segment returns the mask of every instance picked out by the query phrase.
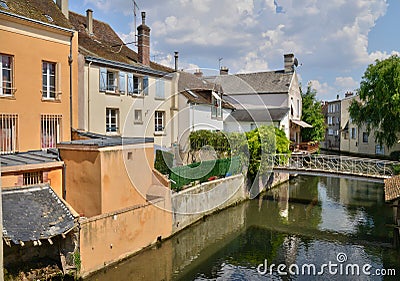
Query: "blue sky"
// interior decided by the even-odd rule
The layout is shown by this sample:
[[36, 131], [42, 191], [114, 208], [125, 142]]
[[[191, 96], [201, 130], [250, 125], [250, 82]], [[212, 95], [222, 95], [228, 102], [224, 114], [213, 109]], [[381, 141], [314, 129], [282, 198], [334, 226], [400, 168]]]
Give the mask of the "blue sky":
[[[218, 59], [223, 57], [221, 64], [228, 67], [231, 73], [274, 70], [283, 68], [283, 53], [294, 53], [300, 64], [296, 70], [303, 85], [311, 81], [318, 93], [317, 98], [323, 100], [335, 99], [338, 93], [342, 98], [346, 91], [357, 89], [366, 67], [376, 59], [383, 59], [400, 51], [400, 38], [397, 27], [400, 26], [400, 1], [396, 0], [220, 0], [171, 0], [167, 1], [145, 0], [136, 0], [140, 9], [137, 13], [137, 23], [141, 22], [140, 11], [147, 11], [147, 23], [151, 28], [151, 55], [153, 60], [169, 66], [173, 66], [173, 51], [180, 51], [180, 68], [191, 70], [198, 68], [217, 70], [219, 64]], [[133, 0], [69, 0], [70, 10], [83, 14], [89, 8], [94, 11], [94, 18], [109, 23], [125, 42], [132, 42], [134, 38]]]

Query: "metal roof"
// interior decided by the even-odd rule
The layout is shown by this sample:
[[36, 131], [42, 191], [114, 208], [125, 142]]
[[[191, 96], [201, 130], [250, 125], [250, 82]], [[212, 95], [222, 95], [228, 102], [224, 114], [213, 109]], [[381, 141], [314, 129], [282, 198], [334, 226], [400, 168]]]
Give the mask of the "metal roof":
[[11, 241], [16, 244], [20, 244], [20, 242], [35, 241], [43, 239], [48, 239], [61, 234], [66, 233], [75, 227], [75, 218], [67, 206], [57, 195], [48, 184], [44, 185], [38, 185], [20, 188], [4, 189], [2, 193], [3, 215], [3, 238], [7, 241]]
[[53, 162], [57, 162], [61, 161], [59, 157], [58, 150], [56, 149], [46, 149], [48, 150], [42, 150], [23, 152], [16, 152], [18, 153], [0, 155], [0, 161], [1, 167], [15, 166], [20, 165], [39, 164]]
[[248, 122], [263, 122], [280, 121], [289, 113], [289, 108], [284, 107], [282, 108], [278, 108], [256, 109], [240, 109], [232, 112], [227, 121]]
[[114, 136], [116, 137], [109, 136], [105, 136], [94, 134], [97, 136], [102, 136], [100, 137], [80, 140], [76, 140], [65, 142], [60, 143], [61, 146], [66, 145], [92, 146], [99, 147], [99, 148], [106, 147], [137, 144], [148, 143], [154, 143], [154, 138], [150, 137], [128, 137]]

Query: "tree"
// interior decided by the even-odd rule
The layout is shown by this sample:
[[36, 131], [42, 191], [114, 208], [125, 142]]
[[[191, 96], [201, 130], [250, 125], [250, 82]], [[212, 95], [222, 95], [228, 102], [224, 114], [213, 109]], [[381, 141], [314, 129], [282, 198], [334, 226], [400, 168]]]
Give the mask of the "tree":
[[359, 101], [353, 100], [349, 108], [349, 112], [353, 122], [359, 126], [365, 125], [368, 133], [374, 132], [375, 141], [381, 145], [385, 144], [389, 148], [399, 141], [398, 134], [400, 131], [400, 58], [396, 55], [383, 60], [376, 60], [374, 64], [369, 65], [363, 76], [358, 93], [359, 97]]
[[316, 100], [316, 96], [317, 92], [316, 90], [312, 88], [312, 84], [310, 82], [307, 87], [306, 93], [303, 93], [300, 86], [300, 90], [302, 98], [302, 120], [308, 123], [314, 127], [310, 128], [303, 128], [301, 131], [302, 141], [322, 141], [325, 136], [325, 131], [326, 127], [323, 113], [322, 112], [322, 107], [321, 103]]

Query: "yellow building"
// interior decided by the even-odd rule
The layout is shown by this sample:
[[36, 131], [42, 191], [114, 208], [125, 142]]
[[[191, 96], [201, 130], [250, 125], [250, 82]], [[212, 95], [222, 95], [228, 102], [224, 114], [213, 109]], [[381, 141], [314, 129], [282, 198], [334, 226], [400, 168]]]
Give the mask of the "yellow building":
[[55, 147], [57, 142], [70, 140], [71, 112], [75, 108], [71, 101], [71, 97], [77, 88], [77, 33], [73, 30], [68, 20], [54, 2], [49, 0], [44, 1], [38, 0], [28, 1], [18, 0], [4, 2], [0, 7], [0, 57], [2, 72], [0, 87], [0, 150], [1, 154], [23, 151], [45, 149]]

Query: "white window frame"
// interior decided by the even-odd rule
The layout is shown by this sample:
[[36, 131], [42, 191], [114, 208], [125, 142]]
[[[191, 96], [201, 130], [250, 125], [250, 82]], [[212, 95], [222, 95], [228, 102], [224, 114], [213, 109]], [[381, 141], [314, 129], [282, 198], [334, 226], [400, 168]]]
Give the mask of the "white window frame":
[[211, 102], [211, 118], [218, 119], [222, 119], [223, 117], [222, 102], [222, 98], [216, 92], [212, 91]]
[[154, 132], [157, 134], [158, 133], [163, 133], [165, 128], [165, 111], [155, 111], [154, 116], [154, 122], [155, 128]]
[[[117, 78], [118, 74], [116, 71], [108, 70], [107, 68], [106, 85], [106, 92], [111, 93], [115, 93], [117, 88]], [[112, 82], [112, 83], [109, 82], [113, 81]]]
[[[0, 54], [0, 74], [1, 72], [0, 79], [0, 96], [9, 97], [10, 97], [14, 96], [14, 92], [15, 92], [13, 87], [14, 79], [13, 75], [14, 57], [10, 55], [2, 54]], [[5, 77], [2, 76], [5, 71], [9, 72], [9, 78], [11, 80], [5, 80]], [[4, 63], [6, 56], [11, 62], [11, 63], [8, 67], [4, 65], [5, 61]]]
[[350, 129], [350, 138], [353, 139], [357, 139], [357, 128], [354, 128], [354, 127]]
[[385, 153], [385, 151], [384, 146], [380, 146], [378, 143], [375, 148], [375, 154], [378, 155], [384, 155]]
[[328, 129], [328, 135], [333, 135], [334, 134], [333, 129]]
[[18, 115], [16, 114], [0, 114], [0, 154], [14, 153], [14, 152], [18, 151]]
[[52, 148], [56, 148], [56, 144], [60, 142], [62, 138], [62, 115], [41, 114], [41, 131], [40, 135], [41, 143], [41, 148], [43, 149]]
[[107, 134], [118, 134], [119, 132], [119, 109], [117, 108], [106, 108], [106, 123], [105, 130]]
[[333, 120], [332, 116], [328, 116], [328, 125], [332, 125], [333, 124]]
[[134, 112], [134, 124], [143, 124], [142, 111], [141, 109], [135, 109]]
[[[42, 98], [44, 99], [51, 100], [55, 100], [57, 96], [57, 63], [54, 62], [44, 61], [42, 63]], [[54, 66], [54, 76], [51, 72], [50, 66]], [[52, 81], [51, 77], [54, 77], [54, 84], [50, 81]], [[44, 78], [46, 78], [46, 82], [45, 80]]]

